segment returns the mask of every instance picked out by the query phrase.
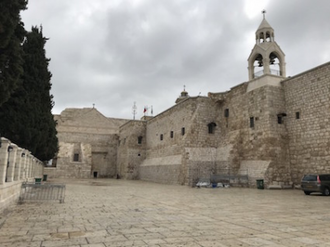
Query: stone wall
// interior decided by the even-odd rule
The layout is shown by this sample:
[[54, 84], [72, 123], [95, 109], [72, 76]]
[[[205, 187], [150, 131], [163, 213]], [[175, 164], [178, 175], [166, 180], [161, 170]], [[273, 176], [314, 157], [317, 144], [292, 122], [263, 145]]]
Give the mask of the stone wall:
[[[232, 153], [232, 146], [228, 141], [227, 136], [231, 136], [228, 132], [228, 121], [223, 114], [223, 102], [219, 102], [207, 97], [192, 97], [180, 102], [176, 105], [147, 122], [147, 154], [146, 159], [140, 167], [140, 178], [143, 180], [166, 183], [193, 185], [201, 178], [205, 178], [229, 168], [233, 160]], [[213, 129], [210, 134], [209, 125], [213, 123]], [[184, 136], [181, 128], [184, 128]]]
[[139, 173], [139, 177], [141, 180], [167, 184], [178, 184], [178, 181], [180, 181], [179, 175], [181, 174], [182, 157], [183, 156], [179, 155], [167, 156], [155, 158], [150, 158], [145, 160], [140, 166]]
[[[222, 150], [227, 149], [226, 153], [220, 155], [216, 162], [215, 173], [229, 173], [234, 175], [244, 173], [250, 175], [250, 185], [255, 186], [256, 173], [259, 179], [264, 179], [266, 186], [274, 184], [291, 184], [290, 171], [290, 164], [288, 160], [288, 139], [284, 116], [280, 125], [278, 122], [278, 115], [286, 112], [283, 88], [279, 85], [277, 86], [264, 84], [262, 87], [256, 87], [248, 90], [248, 85], [254, 81], [241, 84], [224, 93], [212, 93], [208, 96], [219, 105], [219, 109], [215, 109], [219, 114], [218, 120], [221, 131], [221, 136], [218, 142], [218, 149]], [[257, 78], [260, 81], [268, 79], [266, 75], [262, 78]], [[268, 164], [266, 171], [262, 164]], [[225, 155], [225, 159], [220, 158]], [[261, 169], [264, 172], [260, 173]]]
[[[92, 149], [90, 144], [86, 143], [77, 143], [59, 142], [59, 151], [57, 157], [56, 169], [52, 168], [48, 174], [49, 178], [89, 178], [93, 175], [91, 174], [92, 164]], [[79, 154], [79, 160], [75, 162], [73, 158], [75, 153]], [[48, 172], [48, 168], [46, 168], [45, 172]]]
[[[330, 63], [325, 64], [286, 80], [282, 83], [284, 88], [286, 105], [288, 115], [286, 120], [287, 122], [288, 136], [290, 141], [289, 150], [291, 166], [291, 176], [294, 183], [298, 184], [305, 173], [330, 173], [330, 83]], [[296, 116], [299, 112], [299, 118]]]
[[155, 117], [147, 122], [146, 137], [146, 159], [142, 164], [139, 171], [140, 179], [162, 183], [183, 184], [186, 182], [187, 163], [184, 157], [185, 153], [185, 145], [190, 142], [190, 134], [194, 131], [193, 124], [193, 118], [198, 106], [196, 103], [197, 98], [191, 98], [182, 101], [176, 105]]
[[43, 163], [37, 159], [27, 150], [19, 147], [5, 138], [1, 138], [0, 141], [0, 213], [6, 208], [18, 200], [20, 194], [21, 186], [22, 182], [32, 182], [36, 178], [43, 178]]
[[118, 166], [117, 171], [120, 177], [128, 179], [139, 179], [139, 169], [142, 162], [146, 157], [146, 121], [142, 121], [132, 120], [120, 127], [119, 134], [119, 142], [117, 162]]
[[[252, 116], [254, 120], [254, 127], [249, 127], [244, 130], [245, 134], [243, 140], [242, 146], [243, 160], [248, 160], [265, 161], [269, 162], [269, 167], [263, 178], [266, 185], [280, 184], [287, 185], [291, 183], [290, 175], [290, 167], [287, 150], [288, 150], [288, 141], [286, 125], [286, 110], [285, 106], [284, 93], [282, 87], [270, 86], [265, 86], [247, 93], [248, 117], [246, 120], [248, 122]], [[278, 116], [281, 116], [281, 122], [279, 122]]]
[[50, 178], [80, 178], [103, 177], [115, 177], [117, 173], [117, 160], [119, 131], [119, 127], [129, 120], [109, 118], [104, 116], [94, 108], [88, 108], [78, 109], [70, 108], [65, 110], [59, 115], [55, 115], [55, 119], [58, 123], [57, 127], [59, 143], [59, 151], [56, 158], [56, 168], [46, 168]]

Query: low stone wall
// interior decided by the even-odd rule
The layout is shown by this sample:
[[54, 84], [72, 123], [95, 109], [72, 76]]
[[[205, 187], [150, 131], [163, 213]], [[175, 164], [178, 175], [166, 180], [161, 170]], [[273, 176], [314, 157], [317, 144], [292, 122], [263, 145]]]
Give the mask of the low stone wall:
[[9, 140], [5, 138], [1, 138], [0, 141], [1, 145], [0, 146], [0, 213], [10, 206], [13, 203], [17, 202], [20, 194], [21, 186], [22, 182], [27, 182], [34, 181], [35, 178], [43, 178], [43, 163], [37, 159], [27, 150], [21, 148], [16, 145]]
[[13, 203], [17, 202], [20, 194], [21, 187], [22, 181], [15, 181], [11, 183], [5, 183], [7, 184], [0, 185], [0, 213], [5, 209], [7, 208]]

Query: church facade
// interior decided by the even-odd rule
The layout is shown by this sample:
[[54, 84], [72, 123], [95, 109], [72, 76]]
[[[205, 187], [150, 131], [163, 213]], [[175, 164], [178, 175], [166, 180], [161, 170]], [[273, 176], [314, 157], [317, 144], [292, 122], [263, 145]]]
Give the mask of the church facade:
[[238, 176], [247, 174], [249, 186], [255, 186], [255, 179], [264, 179], [266, 187], [289, 187], [300, 182], [301, 177], [306, 173], [330, 173], [330, 62], [292, 77], [286, 77], [285, 55], [275, 40], [275, 32], [264, 17], [256, 33], [256, 43], [248, 59], [248, 68], [249, 80], [232, 88], [227, 92], [209, 93], [207, 97], [198, 96], [190, 97], [184, 89], [174, 106], [154, 117], [145, 117], [141, 120], [129, 120], [106, 118], [95, 109], [67, 109], [57, 116], [60, 147], [56, 167], [46, 168], [53, 177], [118, 177], [129, 179], [138, 179], [162, 183], [193, 185], [201, 178], [206, 178], [217, 174]]

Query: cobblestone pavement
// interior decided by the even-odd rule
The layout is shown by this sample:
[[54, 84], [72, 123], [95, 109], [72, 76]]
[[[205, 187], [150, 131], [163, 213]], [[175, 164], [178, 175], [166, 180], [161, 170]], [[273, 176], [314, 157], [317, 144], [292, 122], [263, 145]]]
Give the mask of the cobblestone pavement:
[[153, 246], [302, 246], [330, 246], [330, 197], [317, 195], [305, 196], [300, 190], [262, 190], [242, 188], [204, 188], [200, 189], [183, 186], [164, 185], [138, 181], [131, 181], [105, 179], [83, 180], [63, 181], [67, 186], [65, 203], [53, 202], [33, 203], [29, 202], [13, 207], [9, 216], [0, 230], [0, 247], [43, 247], [67, 246], [74, 247]]

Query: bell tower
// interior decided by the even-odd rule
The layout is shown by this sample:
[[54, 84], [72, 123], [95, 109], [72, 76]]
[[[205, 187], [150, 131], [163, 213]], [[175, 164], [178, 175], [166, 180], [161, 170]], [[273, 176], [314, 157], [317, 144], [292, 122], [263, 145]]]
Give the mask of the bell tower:
[[274, 29], [270, 26], [265, 17], [266, 10], [261, 11], [263, 15], [263, 19], [255, 34], [256, 34], [256, 43], [248, 59], [249, 81], [264, 75], [272, 75], [280, 77], [286, 77], [285, 62], [285, 55], [278, 44], [275, 41]]

